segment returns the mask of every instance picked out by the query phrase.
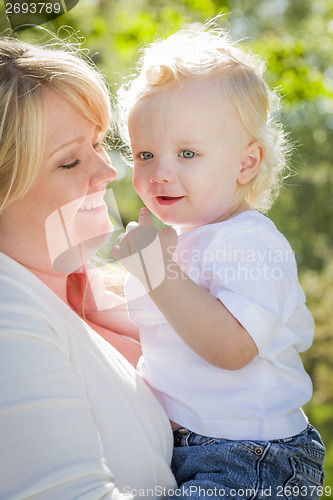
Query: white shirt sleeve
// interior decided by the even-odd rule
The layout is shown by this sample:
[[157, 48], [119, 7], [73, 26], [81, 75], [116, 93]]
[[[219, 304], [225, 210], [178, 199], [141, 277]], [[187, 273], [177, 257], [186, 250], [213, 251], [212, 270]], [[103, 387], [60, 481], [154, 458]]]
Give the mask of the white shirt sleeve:
[[114, 484], [114, 478], [105, 463], [103, 450], [88, 399], [79, 382], [69, 356], [69, 352], [52, 329], [51, 323], [41, 312], [27, 305], [14, 312], [9, 309], [10, 305], [2, 301], [0, 307], [0, 338], [1, 360], [0, 373], [0, 431], [1, 453], [0, 484], [1, 498], [44, 498], [48, 500], [71, 499], [95, 499], [108, 498], [115, 500], [133, 497], [120, 494]]
[[310, 313], [305, 306], [305, 296], [299, 285], [297, 274], [297, 267], [293, 253], [287, 241], [276, 229], [274, 233], [261, 226], [244, 231], [236, 232], [226, 236], [225, 232], [216, 234], [203, 253], [202, 272], [207, 281], [210, 293], [220, 300], [249, 333], [257, 345], [260, 354], [273, 338], [275, 332], [283, 325], [287, 325], [290, 318], [294, 322], [297, 314], [302, 319], [304, 328], [299, 345], [299, 350], [306, 350], [311, 344], [313, 333], [313, 321]]

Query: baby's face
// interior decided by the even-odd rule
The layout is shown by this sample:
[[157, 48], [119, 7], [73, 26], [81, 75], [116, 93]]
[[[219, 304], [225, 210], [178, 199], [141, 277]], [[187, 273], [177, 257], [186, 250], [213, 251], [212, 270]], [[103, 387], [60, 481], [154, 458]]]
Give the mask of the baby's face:
[[143, 98], [136, 103], [129, 116], [129, 130], [134, 161], [133, 183], [136, 190], [148, 209], [167, 224], [181, 226], [183, 230], [223, 220], [230, 216], [242, 169], [247, 157], [247, 149], [251, 141], [251, 137], [241, 123], [236, 111], [226, 100], [215, 82], [207, 79], [188, 80], [174, 91]]

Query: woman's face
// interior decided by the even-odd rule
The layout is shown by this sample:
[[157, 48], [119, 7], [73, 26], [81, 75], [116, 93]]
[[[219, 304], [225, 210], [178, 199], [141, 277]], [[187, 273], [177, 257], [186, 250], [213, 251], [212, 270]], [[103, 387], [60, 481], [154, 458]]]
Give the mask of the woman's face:
[[[116, 172], [110, 163], [109, 157], [100, 143], [101, 139], [98, 128], [95, 124], [89, 121], [65, 100], [53, 91], [48, 91], [46, 95], [47, 120], [45, 148], [36, 178], [24, 198], [10, 205], [0, 218], [0, 228], [1, 238], [5, 243], [0, 245], [6, 253], [6, 245], [11, 247], [7, 253], [28, 267], [35, 267], [38, 263], [44, 267], [51, 265], [57, 271], [68, 273], [78, 268], [84, 259], [90, 258], [103, 243], [112, 230], [112, 226], [109, 220], [107, 207], [103, 199], [106, 189], [106, 185], [116, 177]], [[36, 262], [36, 254], [42, 259]], [[77, 262], [79, 255], [81, 262]]]

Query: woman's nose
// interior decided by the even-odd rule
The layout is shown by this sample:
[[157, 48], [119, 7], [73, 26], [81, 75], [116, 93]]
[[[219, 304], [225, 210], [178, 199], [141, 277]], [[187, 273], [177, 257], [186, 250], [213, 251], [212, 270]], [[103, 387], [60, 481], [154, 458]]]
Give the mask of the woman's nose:
[[106, 184], [111, 182], [115, 179], [117, 175], [117, 171], [115, 169], [112, 165], [109, 157], [106, 151], [102, 150], [104, 151], [99, 153], [95, 152], [96, 155], [94, 159], [94, 170], [91, 176], [91, 182], [90, 182], [92, 186], [96, 187], [102, 184]]

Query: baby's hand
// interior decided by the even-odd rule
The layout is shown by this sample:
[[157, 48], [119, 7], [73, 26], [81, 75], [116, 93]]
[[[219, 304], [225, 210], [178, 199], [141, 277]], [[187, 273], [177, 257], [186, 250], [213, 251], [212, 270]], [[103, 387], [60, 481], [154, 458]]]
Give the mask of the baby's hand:
[[177, 244], [177, 235], [174, 229], [168, 227], [162, 231], [157, 231], [153, 226], [151, 216], [147, 208], [143, 208], [140, 212], [138, 225], [133, 228], [133, 224], [128, 228], [126, 234], [121, 236], [118, 242], [119, 244], [112, 249], [112, 254], [124, 267], [141, 281], [149, 293], [151, 291], [161, 284], [165, 277], [165, 269], [168, 263], [172, 262], [172, 255]]

